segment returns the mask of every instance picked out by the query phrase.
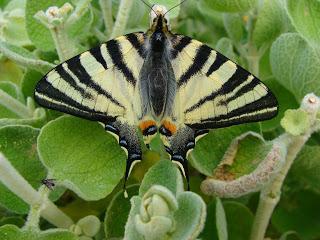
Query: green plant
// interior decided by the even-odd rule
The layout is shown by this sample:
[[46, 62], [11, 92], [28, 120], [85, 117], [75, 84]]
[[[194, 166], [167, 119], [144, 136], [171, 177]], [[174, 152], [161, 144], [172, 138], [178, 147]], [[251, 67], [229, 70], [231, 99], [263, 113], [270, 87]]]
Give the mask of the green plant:
[[[319, 130], [320, 126], [320, 38], [320, 1], [313, 0], [188, 0], [170, 12], [172, 31], [187, 35], [204, 42], [215, 48], [259, 77], [270, 87], [277, 97], [280, 107], [279, 115], [274, 119], [264, 122], [213, 130], [199, 141], [189, 160], [191, 164], [191, 192], [184, 191], [182, 175], [167, 158], [159, 137], [150, 143], [152, 150], [144, 149], [142, 162], [136, 166], [129, 181], [125, 198], [121, 181], [125, 166], [125, 154], [116, 141], [100, 124], [65, 115], [39, 107], [33, 100], [34, 85], [43, 75], [57, 64], [99, 43], [126, 32], [146, 30], [149, 24], [148, 14], [150, 10], [141, 1], [83, 0], [1, 0], [0, 5], [0, 212], [0, 239], [53, 239], [182, 239], [246, 239], [259, 240], [265, 237], [287, 239], [320, 239], [320, 218], [317, 209], [320, 198]], [[43, 178], [53, 179], [56, 186], [52, 191], [40, 183]], [[169, 8], [180, 2], [176, 0], [148, 1], [165, 5]]]

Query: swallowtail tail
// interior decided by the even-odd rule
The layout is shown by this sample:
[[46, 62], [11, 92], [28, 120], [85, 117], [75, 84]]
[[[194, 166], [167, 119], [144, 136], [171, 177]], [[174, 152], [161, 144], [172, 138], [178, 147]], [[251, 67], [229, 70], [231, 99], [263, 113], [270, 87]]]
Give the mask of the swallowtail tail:
[[106, 130], [117, 136], [120, 146], [126, 150], [127, 160], [125, 175], [126, 180], [134, 163], [141, 160], [141, 149], [137, 131], [141, 131], [144, 137], [144, 143], [149, 144], [153, 136], [159, 132], [172, 161], [176, 162], [189, 183], [187, 157], [190, 152], [194, 147], [197, 139], [207, 133], [209, 129], [219, 128], [244, 123], [265, 120], [274, 117], [277, 113], [277, 100], [270, 90], [253, 75], [224, 56], [203, 43], [185, 36], [170, 32], [168, 15], [164, 6], [154, 5], [151, 12], [151, 27], [146, 33], [141, 32], [131, 33], [109, 41], [89, 50], [62, 63], [45, 75], [38, 83], [35, 90], [35, 99], [42, 106], [91, 120], [104, 123]]

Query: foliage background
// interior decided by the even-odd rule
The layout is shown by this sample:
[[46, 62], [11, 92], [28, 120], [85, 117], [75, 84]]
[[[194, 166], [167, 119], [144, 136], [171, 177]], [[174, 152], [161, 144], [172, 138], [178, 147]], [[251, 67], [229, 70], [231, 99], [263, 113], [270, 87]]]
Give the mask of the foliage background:
[[[253, 173], [271, 150], [275, 140], [282, 134], [293, 136], [303, 135], [309, 128], [309, 123], [304, 112], [284, 112], [288, 109], [297, 109], [306, 94], [312, 92], [320, 96], [320, 0], [189, 0], [170, 12], [172, 31], [190, 36], [211, 46], [256, 75], [270, 87], [277, 97], [280, 107], [279, 115], [273, 120], [212, 131], [198, 143], [189, 160], [191, 164], [191, 193], [183, 192], [181, 176], [171, 164], [159, 160], [167, 157], [163, 152], [163, 146], [158, 138], [152, 143], [150, 152], [144, 147], [143, 162], [136, 167], [129, 181], [128, 200], [122, 196], [122, 181], [125, 165], [125, 155], [113, 137], [105, 132], [102, 125], [41, 108], [33, 100], [34, 86], [44, 74], [60, 62], [118, 35], [136, 31], [146, 31], [149, 25], [148, 14], [150, 10], [140, 1], [41, 0], [0, 0], [0, 151], [18, 172], [16, 188], [5, 181], [4, 166], [1, 161], [0, 191], [0, 234], [12, 232], [8, 239], [74, 239], [77, 235], [85, 239], [108, 239], [126, 236], [130, 239], [140, 239], [129, 226], [124, 229], [126, 221], [133, 221], [134, 205], [141, 201], [154, 184], [161, 185], [170, 190], [156, 189], [151, 190], [181, 208], [169, 211], [170, 218], [181, 223], [187, 218], [190, 210], [206, 204], [206, 224], [192, 223], [177, 227], [170, 239], [184, 239], [179, 232], [189, 228], [195, 230], [200, 239], [249, 239], [259, 199], [259, 193], [252, 193], [254, 186], [235, 198], [226, 198], [221, 201], [216, 197], [204, 195], [199, 186], [206, 176], [213, 176], [224, 181], [235, 180]], [[320, 191], [320, 138], [319, 133], [313, 133], [301, 149], [284, 182], [280, 201], [273, 213], [265, 235], [271, 238], [292, 239], [320, 239], [320, 217], [319, 213]], [[219, 165], [235, 139], [239, 140], [232, 165], [219, 175]], [[48, 194], [60, 210], [56, 217], [45, 211], [39, 223], [40, 206]], [[62, 7], [67, 1], [71, 4], [64, 14], [50, 22], [44, 14], [49, 6]], [[41, 187], [41, 180], [46, 177], [56, 179], [58, 187], [49, 193], [45, 187]], [[180, 1], [163, 0], [158, 2], [170, 7]], [[193, 213], [201, 219], [205, 216], [200, 209]], [[131, 212], [130, 197], [135, 195]], [[8, 224], [24, 227], [20, 230]], [[31, 190], [23, 195], [23, 188]], [[34, 15], [43, 10], [43, 15]], [[185, 199], [194, 199], [189, 204]], [[33, 231], [39, 227], [42, 231]]]

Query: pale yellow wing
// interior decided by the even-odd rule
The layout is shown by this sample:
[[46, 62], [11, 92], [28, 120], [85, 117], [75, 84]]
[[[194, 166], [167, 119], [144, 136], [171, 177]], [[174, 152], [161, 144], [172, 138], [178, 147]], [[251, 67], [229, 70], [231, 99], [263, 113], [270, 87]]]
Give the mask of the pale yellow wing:
[[139, 92], [136, 87], [139, 77], [139, 73], [144, 61], [144, 43], [145, 35], [142, 33], [132, 33], [109, 41], [70, 59], [54, 68], [39, 81], [36, 87], [35, 94], [36, 101], [42, 106], [85, 118], [92, 120], [106, 122], [120, 116], [132, 121], [141, 113]]
[[204, 44], [185, 36], [177, 35], [172, 40], [172, 64], [177, 82], [177, 93], [175, 101], [175, 108], [178, 121], [194, 128], [203, 129], [209, 129], [223, 127], [248, 122], [260, 121], [272, 118], [277, 114], [278, 107], [277, 100], [269, 89], [263, 83], [250, 73], [221, 54]]

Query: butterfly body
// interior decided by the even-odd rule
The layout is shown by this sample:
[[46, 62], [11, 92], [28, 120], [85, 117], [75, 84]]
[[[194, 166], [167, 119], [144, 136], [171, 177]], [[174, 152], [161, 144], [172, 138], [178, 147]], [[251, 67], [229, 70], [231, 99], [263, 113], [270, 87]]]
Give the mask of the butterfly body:
[[127, 178], [134, 164], [141, 160], [141, 149], [137, 131], [141, 132], [147, 145], [158, 131], [172, 160], [177, 163], [188, 181], [187, 156], [195, 146], [197, 139], [207, 133], [209, 129], [224, 127], [247, 122], [261, 121], [274, 117], [277, 113], [277, 100], [268, 88], [253, 75], [224, 56], [201, 42], [182, 35], [171, 33], [168, 18], [164, 7], [156, 5], [151, 12], [151, 27], [146, 33], [138, 32], [119, 37], [72, 58], [56, 67], [40, 80], [36, 87], [35, 98], [40, 105], [91, 120], [104, 123], [107, 131], [117, 137], [119, 144], [126, 152], [128, 156], [125, 177]]

